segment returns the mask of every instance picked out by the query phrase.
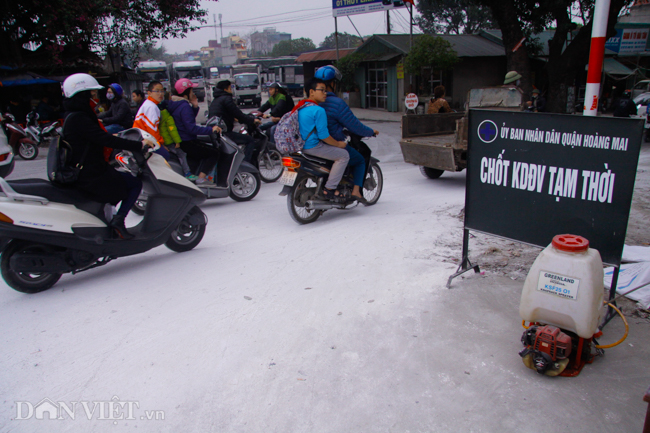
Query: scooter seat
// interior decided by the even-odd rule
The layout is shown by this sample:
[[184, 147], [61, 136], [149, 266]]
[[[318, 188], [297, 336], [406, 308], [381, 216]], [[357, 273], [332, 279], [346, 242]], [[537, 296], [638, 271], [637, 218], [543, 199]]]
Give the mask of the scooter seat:
[[92, 205], [96, 204], [102, 206], [104, 204], [93, 200], [91, 196], [84, 192], [71, 188], [67, 188], [57, 187], [47, 180], [39, 179], [22, 179], [16, 180], [8, 181], [9, 185], [18, 193], [23, 194], [43, 197], [53, 202], [75, 205]]

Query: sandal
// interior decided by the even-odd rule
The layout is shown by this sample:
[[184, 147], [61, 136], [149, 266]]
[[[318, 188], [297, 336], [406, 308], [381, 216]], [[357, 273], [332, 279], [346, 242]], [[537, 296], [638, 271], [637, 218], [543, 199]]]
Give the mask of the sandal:
[[360, 196], [353, 195], [351, 196], [352, 200], [356, 201], [366, 206], [368, 205], [368, 202], [364, 197]]
[[324, 187], [321, 192], [320, 191], [319, 197], [325, 200], [334, 201], [336, 201], [340, 199], [340, 195], [336, 194], [336, 190], [329, 189]]

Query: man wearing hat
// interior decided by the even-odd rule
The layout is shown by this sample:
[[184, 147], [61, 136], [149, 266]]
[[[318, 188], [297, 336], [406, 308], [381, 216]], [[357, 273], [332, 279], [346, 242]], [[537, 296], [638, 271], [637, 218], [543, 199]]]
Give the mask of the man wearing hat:
[[506, 74], [503, 85], [503, 87], [519, 87], [520, 83], [520, 80], [523, 76], [516, 71], [511, 71]]
[[540, 89], [534, 89], [532, 92], [531, 101], [527, 101], [527, 111], [534, 112], [546, 112], [546, 101], [539, 90]]

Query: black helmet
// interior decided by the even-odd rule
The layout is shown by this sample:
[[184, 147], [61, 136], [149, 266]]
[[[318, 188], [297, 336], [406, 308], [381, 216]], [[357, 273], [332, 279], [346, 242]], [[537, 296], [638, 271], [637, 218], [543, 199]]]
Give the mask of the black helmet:
[[283, 87], [280, 83], [276, 82], [272, 83], [269, 87], [269, 88], [282, 89], [283, 89]]

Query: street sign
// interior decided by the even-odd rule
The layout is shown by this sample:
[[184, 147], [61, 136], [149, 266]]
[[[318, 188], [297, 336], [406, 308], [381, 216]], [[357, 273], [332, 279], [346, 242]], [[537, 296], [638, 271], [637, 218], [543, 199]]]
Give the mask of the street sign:
[[333, 17], [345, 16], [373, 12], [379, 12], [404, 7], [404, 0], [332, 0]]
[[573, 234], [582, 236], [589, 240], [591, 246], [599, 251], [604, 263], [620, 265], [631, 204], [643, 131], [643, 120], [606, 117], [592, 117], [552, 114], [479, 110], [471, 109], [469, 115], [467, 185], [466, 189], [465, 228], [499, 236], [542, 247], [549, 245], [554, 236], [560, 234]]
[[418, 96], [414, 93], [410, 93], [406, 96], [405, 101], [405, 105], [408, 109], [413, 110], [418, 106], [419, 102]]

